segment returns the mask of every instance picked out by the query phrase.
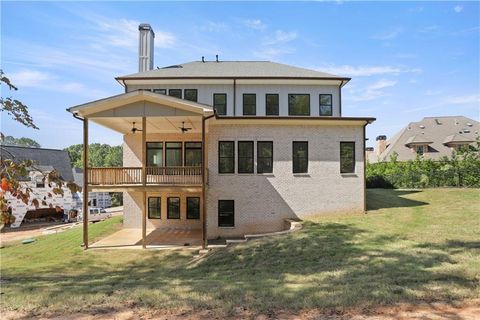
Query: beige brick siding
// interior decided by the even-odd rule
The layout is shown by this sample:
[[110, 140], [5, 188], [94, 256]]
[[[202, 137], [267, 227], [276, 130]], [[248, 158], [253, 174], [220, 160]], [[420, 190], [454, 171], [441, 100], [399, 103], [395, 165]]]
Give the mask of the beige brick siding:
[[[284, 218], [300, 218], [313, 214], [346, 211], [362, 212], [364, 207], [363, 152], [363, 126], [312, 126], [231, 125], [227, 126], [210, 126], [208, 152], [209, 183], [207, 190], [207, 233], [210, 238], [276, 231], [282, 230]], [[218, 142], [222, 140], [234, 140], [273, 141], [273, 153], [274, 157], [273, 174], [218, 174]], [[308, 141], [309, 151], [309, 173], [302, 175], [293, 175], [292, 170], [292, 141]], [[356, 163], [355, 174], [345, 175], [340, 174], [339, 162], [340, 141], [356, 141]], [[219, 199], [235, 200], [235, 228], [218, 228], [218, 205]], [[254, 150], [256, 162], [256, 143]], [[236, 158], [235, 165], [239, 166]]]

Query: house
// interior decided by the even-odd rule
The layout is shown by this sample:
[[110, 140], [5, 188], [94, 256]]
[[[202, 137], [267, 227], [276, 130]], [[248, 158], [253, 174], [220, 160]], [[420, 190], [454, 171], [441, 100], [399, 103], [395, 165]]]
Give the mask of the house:
[[[284, 230], [285, 219], [300, 218], [310, 215], [349, 211], [364, 212], [365, 208], [365, 127], [376, 119], [369, 117], [347, 117], [342, 115], [341, 89], [351, 79], [316, 71], [265, 61], [222, 61], [217, 57], [214, 61], [201, 60], [154, 69], [153, 56], [154, 32], [148, 24], [141, 24], [139, 28], [139, 72], [115, 78], [124, 88], [124, 93], [69, 108], [69, 112], [83, 122], [85, 154], [84, 161], [88, 161], [88, 128], [91, 121], [123, 134], [123, 168], [87, 168], [84, 173], [84, 182], [89, 191], [124, 192], [124, 228], [142, 229], [142, 244], [146, 246], [147, 230], [200, 230], [203, 245], [210, 239], [233, 237]], [[84, 242], [88, 247], [88, 226], [84, 225]]]
[[443, 116], [439, 117], [426, 117], [417, 122], [412, 122], [388, 140], [385, 135], [381, 135], [376, 138], [376, 148], [366, 148], [368, 162], [373, 163], [383, 161], [388, 161], [393, 154], [397, 154], [397, 160], [401, 161], [414, 160], [418, 155], [426, 159], [438, 160], [445, 156], [450, 157], [453, 151], [474, 143], [478, 140], [480, 126], [478, 121], [462, 116]]
[[[20, 226], [24, 221], [43, 217], [54, 216], [61, 217], [61, 211], [68, 211], [73, 208], [75, 208], [75, 204], [72, 193], [68, 187], [62, 186], [63, 196], [52, 191], [57, 185], [48, 181], [48, 174], [54, 170], [58, 173], [61, 180], [67, 182], [72, 182], [73, 178], [69, 156], [67, 152], [63, 150], [10, 146], [0, 146], [0, 157], [3, 159], [10, 159], [14, 161], [32, 160], [33, 166], [29, 169], [28, 176], [19, 179], [22, 188], [30, 188], [31, 190], [28, 206], [21, 200], [14, 197], [9, 193], [5, 194], [12, 210], [12, 215], [15, 216], [15, 221], [10, 227], [15, 228]], [[34, 204], [34, 199], [38, 204], [38, 208]]]
[[[89, 206], [94, 207], [103, 208], [107, 208], [111, 207], [112, 203], [112, 198], [110, 192], [89, 192], [88, 195]], [[73, 175], [75, 183], [79, 186], [83, 186], [83, 169], [79, 168], [72, 168]], [[83, 192], [78, 192], [74, 195], [75, 202], [77, 208], [82, 208], [83, 198]]]

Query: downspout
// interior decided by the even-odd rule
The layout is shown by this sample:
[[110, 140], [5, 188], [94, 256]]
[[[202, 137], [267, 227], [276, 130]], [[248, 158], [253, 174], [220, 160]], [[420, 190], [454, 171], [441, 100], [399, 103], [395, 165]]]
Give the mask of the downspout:
[[343, 80], [342, 80], [340, 85], [339, 88], [339, 115], [341, 118], [342, 114], [342, 97], [341, 92], [343, 84]]
[[236, 113], [236, 80], [234, 77], [233, 82], [234, 80], [233, 85], [233, 114], [235, 117]]
[[366, 178], [366, 160], [367, 162], [366, 155], [366, 127], [369, 123], [368, 121], [364, 124], [363, 129], [363, 151], [362, 149], [363, 155], [363, 169], [364, 197], [364, 214], [367, 214], [367, 197]]
[[205, 192], [206, 186], [206, 136], [205, 129], [207, 120], [217, 115], [214, 109], [214, 114], [207, 116], [202, 116], [202, 167], [201, 165], [202, 173], [202, 214], [203, 218], [202, 225], [202, 248], [206, 250], [207, 244], [207, 240], [206, 229], [207, 225], [206, 220], [206, 190]]

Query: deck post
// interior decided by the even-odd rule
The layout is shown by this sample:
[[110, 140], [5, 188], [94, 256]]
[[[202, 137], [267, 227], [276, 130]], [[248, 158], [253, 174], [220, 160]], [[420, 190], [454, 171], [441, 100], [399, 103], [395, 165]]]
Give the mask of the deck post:
[[82, 206], [83, 214], [83, 239], [84, 249], [88, 249], [88, 215], [89, 211], [88, 200], [88, 118], [84, 118], [83, 121], [83, 169], [84, 167], [83, 174], [83, 184], [82, 188], [83, 192], [83, 202]]
[[207, 120], [217, 115], [214, 109], [214, 114], [207, 116], [202, 116], [202, 161], [201, 166], [202, 174], [201, 172], [202, 186], [202, 200], [201, 198], [202, 204], [202, 248], [205, 249], [207, 248], [208, 242], [206, 231], [207, 227], [206, 200], [206, 170], [207, 166], [206, 161], [207, 161], [206, 156], [207, 152], [206, 139], [206, 120]]
[[147, 212], [146, 181], [147, 177], [146, 172], [146, 118], [144, 115], [142, 118], [142, 183], [143, 187], [142, 196], [142, 204], [143, 202], [142, 211], [142, 247], [146, 249], [146, 232], [147, 216]]

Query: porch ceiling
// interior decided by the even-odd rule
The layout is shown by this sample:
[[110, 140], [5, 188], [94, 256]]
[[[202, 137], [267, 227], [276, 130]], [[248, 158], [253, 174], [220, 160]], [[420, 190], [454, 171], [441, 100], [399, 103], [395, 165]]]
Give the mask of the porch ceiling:
[[[201, 116], [172, 116], [170, 117], [147, 117], [146, 120], [147, 124], [146, 131], [147, 134], [153, 134], [160, 133], [158, 134], [171, 133], [181, 133], [182, 121], [186, 128], [191, 128], [187, 133], [201, 133], [202, 125], [202, 120]], [[132, 134], [133, 122], [135, 122], [135, 128], [142, 130], [142, 117], [102, 117], [100, 118], [90, 118], [91, 121], [123, 134]], [[141, 134], [141, 132], [137, 132], [137, 134]]]

